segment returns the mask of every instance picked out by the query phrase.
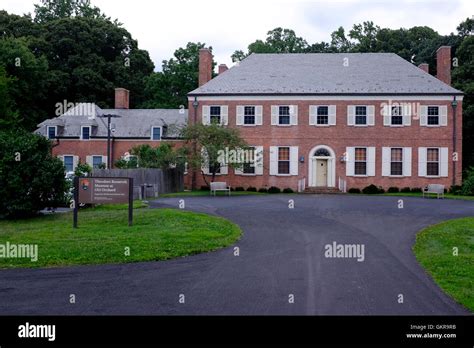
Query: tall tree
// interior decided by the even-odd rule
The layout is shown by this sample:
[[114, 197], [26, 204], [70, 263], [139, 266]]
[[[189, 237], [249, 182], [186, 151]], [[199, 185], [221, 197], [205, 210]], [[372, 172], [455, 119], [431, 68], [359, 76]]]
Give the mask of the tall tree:
[[[187, 93], [198, 87], [199, 55], [199, 50], [205, 47], [205, 43], [194, 43], [190, 42], [183, 48], [178, 48], [174, 53], [174, 57], [168, 60], [164, 60], [162, 66], [162, 71], [154, 73], [146, 79], [144, 91], [147, 99], [141, 106], [145, 108], [178, 108], [181, 106], [187, 106]], [[215, 66], [215, 62], [213, 62], [213, 67]]]
[[82, 17], [106, 19], [105, 15], [102, 14], [99, 8], [91, 5], [89, 0], [41, 0], [41, 4], [35, 4], [35, 22], [42, 23], [57, 19], [75, 17]]

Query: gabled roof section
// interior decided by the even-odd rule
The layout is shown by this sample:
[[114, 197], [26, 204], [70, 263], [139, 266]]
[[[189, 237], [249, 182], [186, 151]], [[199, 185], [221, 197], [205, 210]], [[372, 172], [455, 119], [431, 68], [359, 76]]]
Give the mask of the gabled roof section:
[[399, 94], [412, 95], [459, 95], [463, 93], [453, 88], [393, 53], [310, 53], [306, 54], [252, 54], [233, 67], [202, 86], [190, 92], [187, 96], [236, 95], [395, 95]]

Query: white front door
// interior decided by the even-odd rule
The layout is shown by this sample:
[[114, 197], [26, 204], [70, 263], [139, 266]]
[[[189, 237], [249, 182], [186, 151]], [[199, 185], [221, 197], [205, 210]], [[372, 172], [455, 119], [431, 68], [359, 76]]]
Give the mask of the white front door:
[[316, 178], [315, 182], [317, 187], [327, 187], [327, 183], [328, 165], [328, 161], [325, 159], [317, 159], [315, 162], [315, 172]]

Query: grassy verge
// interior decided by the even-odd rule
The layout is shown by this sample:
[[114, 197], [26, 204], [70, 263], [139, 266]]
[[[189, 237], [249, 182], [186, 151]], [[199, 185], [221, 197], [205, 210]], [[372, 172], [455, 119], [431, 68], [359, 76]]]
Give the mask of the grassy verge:
[[0, 245], [13, 244], [38, 244], [38, 261], [33, 263], [29, 258], [0, 258], [0, 268], [29, 267], [48, 267], [89, 264], [119, 263], [145, 261], [163, 260], [215, 250], [230, 245], [240, 238], [241, 231], [238, 226], [222, 218], [190, 212], [171, 209], [135, 209], [134, 214], [134, 226], [128, 227], [126, 205], [104, 206], [81, 210], [79, 214], [79, 229], [72, 229], [72, 213], [53, 214], [32, 219], [13, 221], [0, 221]]
[[[457, 301], [474, 312], [474, 218], [464, 218], [444, 222], [427, 228], [420, 232], [417, 236], [415, 245], [413, 249], [417, 259], [420, 263], [428, 272], [440, 287]], [[453, 256], [453, 248], [458, 248], [458, 256]]]
[[[413, 192], [407, 193], [403, 193], [399, 192], [401, 193], [392, 193], [374, 194], [370, 196], [386, 196], [417, 197], [423, 197], [422, 193], [411, 193]], [[444, 195], [446, 200], [447, 199], [468, 200], [473, 200], [474, 202], [474, 196], [466, 196], [456, 195], [447, 193]], [[436, 199], [436, 195], [430, 195], [429, 198]], [[353, 195], [365, 195], [361, 193], [357, 193], [359, 194], [350, 194]]]
[[[206, 196], [210, 196], [210, 191], [202, 190], [198, 190], [194, 191], [186, 191], [174, 193], [162, 194], [159, 195], [160, 198], [166, 198], [183, 197]], [[249, 191], [232, 191], [231, 196], [255, 195], [264, 195], [268, 193], [253, 192]], [[221, 196], [226, 196], [229, 194], [226, 192], [221, 192], [217, 191], [216, 195]]]

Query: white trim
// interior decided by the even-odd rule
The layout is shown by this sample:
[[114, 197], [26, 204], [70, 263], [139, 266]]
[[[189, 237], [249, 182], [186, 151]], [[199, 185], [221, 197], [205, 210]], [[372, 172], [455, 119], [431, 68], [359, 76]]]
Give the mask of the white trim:
[[[92, 136], [92, 126], [81, 126], [80, 136], [80, 140], [90, 140]], [[85, 128], [89, 128], [89, 138], [87, 139], [83, 139], [83, 129]]]
[[[155, 141], [161, 141], [162, 137], [162, 127], [160, 126], [151, 126], [150, 133], [150, 140]], [[158, 139], [153, 139], [153, 128], [159, 128], [160, 130], [160, 138]]]
[[[419, 101], [447, 101], [451, 102], [453, 99], [453, 95], [445, 95], [441, 96], [435, 95], [413, 96], [412, 95], [402, 96], [399, 95], [373, 96], [346, 95], [342, 96], [333, 95], [311, 96], [306, 95], [284, 96], [271, 95], [267, 96], [232, 95], [230, 96], [197, 96], [198, 101], [228, 101], [232, 100], [253, 101], [285, 101], [302, 100], [317, 101], [340, 100], [346, 101], [365, 100], [387, 102], [387, 100], [398, 101], [406, 101], [410, 100]], [[456, 95], [457, 101], [463, 101], [463, 96], [461, 95]], [[194, 96], [188, 97], [188, 101], [194, 101]]]
[[[336, 183], [336, 157], [335, 153], [333, 149], [327, 145], [318, 145], [314, 147], [309, 151], [308, 160], [309, 158], [308, 165], [308, 187], [316, 187], [316, 182], [317, 172], [313, 174], [313, 170], [314, 162], [318, 159], [327, 159], [327, 187], [335, 187]], [[330, 156], [314, 156], [313, 154], [320, 149], [324, 149], [329, 150]]]
[[[56, 126], [46, 126], [46, 137], [51, 140], [51, 139], [55, 139], [58, 135], [58, 127]], [[49, 128], [54, 128], [55, 130], [55, 136], [52, 138], [49, 137]]]

